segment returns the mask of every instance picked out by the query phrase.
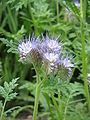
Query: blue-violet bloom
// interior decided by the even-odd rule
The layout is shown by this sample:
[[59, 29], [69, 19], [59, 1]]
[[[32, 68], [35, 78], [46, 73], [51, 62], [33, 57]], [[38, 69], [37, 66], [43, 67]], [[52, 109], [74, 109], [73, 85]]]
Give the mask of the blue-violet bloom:
[[61, 48], [61, 45], [57, 40], [51, 39], [47, 36], [45, 37], [43, 37], [42, 46], [42, 51], [45, 52], [52, 52], [59, 53]]

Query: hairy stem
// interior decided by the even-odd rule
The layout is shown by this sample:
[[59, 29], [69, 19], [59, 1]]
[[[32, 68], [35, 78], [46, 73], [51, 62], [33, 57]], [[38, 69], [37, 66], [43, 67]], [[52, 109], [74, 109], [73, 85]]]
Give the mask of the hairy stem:
[[60, 111], [59, 110], [58, 104], [57, 103], [53, 95], [54, 94], [51, 94], [52, 100], [56, 110], [58, 115], [58, 120], [62, 120]]
[[83, 11], [85, 21], [86, 19], [86, 14], [87, 2], [88, 1], [84, 0], [83, 4], [85, 4], [83, 6], [84, 10]]
[[62, 117], [62, 105], [60, 95], [60, 89], [58, 89], [58, 96], [59, 104], [59, 108], [61, 119]]
[[38, 105], [39, 98], [40, 92], [40, 84], [37, 84], [36, 89], [35, 102], [33, 115], [33, 120], [36, 120], [37, 118]]
[[[85, 36], [84, 29], [85, 15], [86, 17], [83, 7], [83, 0], [80, 0], [80, 5], [81, 19], [80, 24], [81, 28], [80, 26], [81, 30], [81, 35], [82, 45], [82, 49], [81, 54], [82, 52], [81, 56], [82, 54], [82, 69], [84, 82], [84, 86], [86, 95], [87, 102], [88, 104], [88, 108], [90, 112], [90, 100], [88, 87], [87, 78], [87, 65], [86, 60], [85, 47]], [[87, 3], [85, 1], [87, 0], [84, 0], [84, 3]], [[85, 9], [86, 12], [86, 7], [84, 7]]]
[[2, 119], [5, 107], [7, 101], [5, 99], [4, 103], [1, 113], [0, 120], [4, 120]]

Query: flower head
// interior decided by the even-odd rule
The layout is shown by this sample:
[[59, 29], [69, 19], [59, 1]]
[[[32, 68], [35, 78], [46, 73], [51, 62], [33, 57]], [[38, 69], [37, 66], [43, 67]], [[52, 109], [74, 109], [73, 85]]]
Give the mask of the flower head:
[[27, 57], [26, 56], [31, 50], [32, 49], [37, 48], [38, 43], [37, 38], [35, 41], [35, 38], [31, 39], [30, 40], [30, 36], [29, 39], [26, 39], [18, 45], [18, 50], [20, 54], [20, 55], [23, 59], [23, 57]]
[[58, 74], [60, 77], [60, 79], [65, 80], [69, 79], [71, 77], [72, 73], [72, 68], [74, 67], [74, 63], [73, 65], [68, 57], [64, 58], [62, 58], [58, 61], [57, 61], [56, 65], [57, 63], [57, 68]]
[[55, 63], [56, 61], [59, 57], [59, 55], [54, 53], [48, 53], [48, 52], [44, 54], [44, 60], [49, 60], [47, 61]]
[[54, 70], [55, 72], [55, 66], [56, 68], [55, 63], [59, 58], [59, 55], [54, 53], [50, 53], [46, 52], [48, 53], [44, 53], [43, 58], [43, 65], [44, 65], [46, 70], [48, 74], [53, 72]]
[[22, 58], [26, 57], [27, 54], [31, 51], [32, 47], [32, 43], [29, 41], [25, 41], [27, 42], [23, 42], [19, 44], [18, 48], [20, 55]]
[[71, 68], [75, 66], [73, 65], [68, 57], [64, 58], [63, 59], [63, 55], [64, 53], [62, 52], [61, 45], [57, 40], [51, 39], [47, 36], [45, 38], [44, 36], [42, 42], [40, 42], [40, 38], [39, 37], [37, 38], [33, 37], [28, 39], [24, 42], [23, 40], [23, 42], [19, 44], [18, 49], [20, 56], [20, 58], [22, 62], [24, 61], [28, 63], [31, 63], [32, 62], [37, 68], [44, 67], [44, 68], [47, 73], [48, 74], [54, 72], [56, 74], [57, 72], [59, 76], [65, 79], [66, 79], [66, 77], [71, 75]]
[[[26, 40], [19, 44], [18, 49], [20, 55], [20, 61], [24, 62], [23, 61], [29, 62], [30, 61], [30, 58], [31, 56], [33, 57], [34, 54], [34, 57], [38, 57], [39, 58], [40, 56], [39, 57], [37, 56], [37, 53], [38, 53], [39, 56], [39, 50], [38, 50], [38, 47], [40, 42], [39, 40], [39, 38], [35, 38], [35, 37], [33, 37], [31, 38], [29, 37], [29, 39], [25, 39]], [[36, 59], [34, 58], [34, 59]], [[37, 51], [37, 52], [36, 52]]]
[[65, 57], [67, 58], [60, 60], [62, 61], [61, 64], [62, 64], [68, 69], [69, 69], [75, 66], [73, 65], [68, 57]]
[[43, 52], [52, 52], [59, 53], [61, 48], [61, 46], [59, 42], [57, 40], [51, 39], [47, 36], [45, 37], [43, 37], [42, 48]]

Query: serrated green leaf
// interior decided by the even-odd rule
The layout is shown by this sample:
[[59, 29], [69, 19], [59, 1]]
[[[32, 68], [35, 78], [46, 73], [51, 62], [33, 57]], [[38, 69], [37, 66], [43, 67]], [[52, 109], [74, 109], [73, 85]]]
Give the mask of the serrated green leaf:
[[5, 90], [1, 85], [0, 87], [0, 94], [3, 95], [1, 96], [5, 98], [7, 94]]
[[9, 92], [9, 88], [10, 90], [9, 85], [5, 80], [4, 85], [4, 89], [8, 94]]
[[17, 93], [13, 93], [13, 91], [18, 84], [16, 83], [19, 78], [15, 78], [17, 79], [13, 79], [10, 83], [7, 83], [5, 80], [4, 85], [4, 87], [0, 86], [0, 93], [2, 96], [2, 98], [3, 96], [5, 100], [6, 98], [6, 101], [9, 101], [15, 97], [16, 97]]
[[17, 93], [15, 92], [16, 93], [12, 93], [8, 95], [7, 100], [8, 101], [9, 101], [16, 97]]

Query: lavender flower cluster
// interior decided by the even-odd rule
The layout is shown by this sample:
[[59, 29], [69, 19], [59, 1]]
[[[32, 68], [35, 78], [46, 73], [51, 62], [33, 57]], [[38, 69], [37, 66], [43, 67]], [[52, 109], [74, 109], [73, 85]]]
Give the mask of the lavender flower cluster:
[[29, 62], [27, 61], [31, 62], [32, 61], [35, 65], [40, 67], [43, 66], [47, 73], [47, 74], [54, 73], [52, 72], [57, 71], [57, 73], [62, 74], [67, 74], [65, 73], [66, 71], [68, 75], [70, 75], [72, 70], [71, 70], [74, 65], [73, 65], [68, 57], [64, 58], [62, 54], [62, 44], [56, 40], [52, 38], [51, 40], [48, 36], [48, 34], [46, 37], [42, 37], [42, 41], [41, 42], [39, 37], [37, 38], [34, 37], [27, 39], [21, 43], [19, 44], [18, 49], [20, 56], [20, 60], [22, 61]]

